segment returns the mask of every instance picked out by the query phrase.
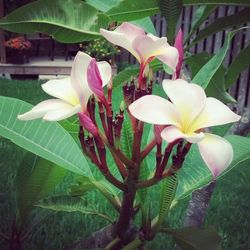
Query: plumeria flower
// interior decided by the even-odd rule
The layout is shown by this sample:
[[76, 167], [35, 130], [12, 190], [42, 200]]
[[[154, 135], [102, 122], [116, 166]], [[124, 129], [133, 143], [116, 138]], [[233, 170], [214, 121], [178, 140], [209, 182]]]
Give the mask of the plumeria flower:
[[[35, 106], [29, 111], [23, 114], [17, 116], [19, 120], [31, 120], [39, 118], [42, 118], [47, 121], [57, 121], [65, 119], [80, 112], [89, 122], [91, 120], [87, 118], [87, 104], [90, 96], [94, 94], [98, 97], [103, 98], [103, 92], [100, 90], [111, 80], [111, 66], [106, 62], [97, 62], [87, 54], [80, 52], [78, 52], [74, 60], [70, 77], [56, 80], [51, 80], [42, 85], [42, 89], [48, 94], [56, 98], [43, 101]], [[96, 74], [98, 71], [99, 81], [97, 85], [95, 81], [89, 82], [88, 75]], [[93, 72], [92, 68], [94, 68], [94, 73]], [[100, 89], [100, 83], [102, 84]]]
[[138, 119], [145, 122], [158, 125], [169, 125], [161, 131], [161, 137], [169, 143], [171, 143], [179, 139], [184, 139], [191, 143], [197, 143], [201, 155], [204, 161], [212, 173], [214, 177], [218, 176], [223, 170], [229, 166], [233, 158], [233, 150], [231, 144], [223, 138], [219, 136], [204, 132], [204, 129], [208, 127], [230, 123], [238, 121], [240, 117], [229, 109], [229, 108], [217, 99], [210, 97], [207, 98], [203, 89], [199, 86], [195, 84], [189, 83], [181, 79], [173, 81], [171, 80], [163, 80], [163, 87], [171, 102], [161, 97], [153, 95], [148, 95], [140, 98], [130, 105], [129, 109], [132, 115]]
[[151, 34], [146, 34], [143, 29], [135, 25], [131, 24], [127, 22], [125, 22], [119, 26], [113, 31], [109, 31], [104, 29], [100, 29], [101, 34], [110, 42], [114, 44], [124, 48], [134, 55], [141, 65], [141, 73], [143, 76], [143, 72], [147, 64], [151, 61], [156, 57], [161, 61], [166, 64], [167, 64], [174, 72], [178, 62], [178, 52], [176, 48], [171, 46], [167, 43], [167, 38], [165, 37], [160, 38], [155, 36]]

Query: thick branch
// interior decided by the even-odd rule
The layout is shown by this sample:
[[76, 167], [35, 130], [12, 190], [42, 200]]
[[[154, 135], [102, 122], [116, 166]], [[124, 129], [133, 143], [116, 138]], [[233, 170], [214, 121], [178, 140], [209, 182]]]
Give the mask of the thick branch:
[[214, 190], [216, 182], [212, 181], [211, 183], [204, 187], [197, 190], [192, 193], [192, 197], [190, 201], [186, 212], [186, 216], [184, 220], [184, 226], [190, 226], [201, 227], [203, 224], [210, 200]]

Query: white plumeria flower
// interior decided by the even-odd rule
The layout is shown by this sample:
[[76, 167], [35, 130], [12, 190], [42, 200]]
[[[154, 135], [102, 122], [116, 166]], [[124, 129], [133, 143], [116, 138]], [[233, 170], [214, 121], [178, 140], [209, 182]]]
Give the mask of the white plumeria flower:
[[240, 116], [231, 111], [228, 107], [218, 100], [214, 98], [210, 97], [207, 98], [204, 91], [200, 86], [179, 79], [174, 81], [170, 80], [163, 80], [163, 87], [171, 102], [159, 96], [151, 95], [144, 96], [137, 100], [128, 107], [133, 116], [142, 121], [153, 124], [162, 125], [168, 125], [161, 133], [161, 137], [169, 143], [176, 141], [178, 139], [184, 139], [191, 143], [197, 143], [201, 155], [204, 161], [212, 173], [215, 178], [225, 169], [229, 166], [233, 158], [233, 150], [231, 144], [222, 137], [208, 133], [202, 132], [204, 128], [235, 122], [239, 120]]
[[[89, 97], [94, 93], [93, 88], [90, 88], [87, 77], [88, 68], [93, 58], [86, 54], [81, 52], [78, 52], [74, 60], [72, 68], [70, 77], [62, 79], [55, 80], [51, 80], [42, 85], [42, 89], [48, 94], [56, 98], [43, 101], [35, 106], [29, 111], [23, 114], [18, 115], [18, 119], [23, 120], [31, 120], [39, 118], [49, 121], [57, 121], [65, 119], [79, 112], [86, 112], [87, 105]], [[101, 76], [102, 82], [103, 87], [110, 81], [111, 77], [111, 68], [108, 63], [103, 61], [104, 62], [96, 62]]]
[[134, 55], [141, 65], [143, 65], [143, 68], [152, 60], [156, 57], [161, 61], [166, 64], [174, 71], [178, 62], [178, 52], [176, 48], [171, 46], [167, 43], [167, 38], [165, 37], [160, 38], [155, 36], [151, 34], [145, 34], [143, 29], [135, 25], [131, 24], [127, 22], [125, 22], [119, 26], [113, 31], [109, 31], [104, 29], [100, 29], [100, 33], [110, 42], [114, 44], [124, 48]]

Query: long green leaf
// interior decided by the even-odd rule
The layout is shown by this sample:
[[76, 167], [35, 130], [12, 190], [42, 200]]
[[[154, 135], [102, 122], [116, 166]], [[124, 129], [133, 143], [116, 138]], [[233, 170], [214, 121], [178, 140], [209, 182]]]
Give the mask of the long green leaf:
[[136, 25], [144, 29], [147, 33], [152, 33], [150, 34], [156, 35], [157, 32], [156, 31], [153, 23], [150, 17], [144, 17], [144, 18], [132, 21], [131, 22], [131, 23]]
[[173, 236], [177, 244], [184, 250], [221, 250], [221, 245], [220, 247], [221, 239], [217, 232], [211, 227], [210, 227], [203, 229], [192, 227], [188, 227], [186, 228], [176, 229], [172, 229], [166, 228], [168, 229], [162, 229], [162, 232], [164, 232]]
[[75, 43], [95, 39], [100, 36], [99, 31], [100, 27], [107, 28], [110, 19], [105, 15], [98, 12], [98, 10], [80, 0], [56, 0], [52, 1], [48, 0], [38, 0], [22, 7], [12, 12], [0, 21], [0, 27], [9, 31], [21, 33], [26, 33], [43, 32], [48, 34], [58, 41], [66, 43]]
[[17, 187], [17, 196], [18, 218], [18, 223], [20, 227], [22, 227], [30, 212], [34, 204], [39, 200], [45, 197], [54, 190], [55, 186], [62, 181], [65, 176], [67, 172], [65, 169], [61, 168], [50, 162], [44, 159], [40, 158], [33, 154], [27, 153], [22, 162], [18, 170], [16, 179]]
[[86, 4], [87, 3], [90, 5], [103, 12], [107, 12], [110, 9], [119, 4], [122, 0], [86, 0]]
[[250, 8], [245, 8], [245, 9], [233, 15], [220, 18], [215, 20], [214, 22], [204, 29], [200, 31], [199, 32], [195, 39], [194, 39], [188, 47], [189, 48], [193, 46], [198, 42], [203, 39], [215, 33], [225, 29], [238, 26], [242, 26], [244, 23], [248, 23], [250, 20]]
[[250, 53], [250, 45], [249, 45], [242, 50], [240, 52], [230, 65], [227, 70], [225, 77], [226, 79], [225, 84], [226, 82], [226, 87], [228, 88], [233, 85], [236, 81], [240, 73], [248, 67], [249, 67], [250, 63], [249, 57]]
[[140, 0], [136, 1], [132, 0], [125, 0], [116, 6], [112, 8], [107, 12], [106, 13], [112, 20], [119, 21], [130, 21], [146, 17], [151, 16], [159, 12], [158, 6], [157, 4], [157, 0], [151, 0], [145, 1]]
[[196, 83], [206, 89], [212, 78], [222, 63], [224, 59], [226, 54], [229, 47], [230, 42], [232, 38], [236, 33], [238, 30], [230, 32], [229, 32], [224, 43], [222, 47], [199, 71], [195, 76], [192, 81], [192, 82]]
[[213, 4], [224, 5], [232, 5], [241, 6], [239, 5], [246, 6], [250, 6], [249, 0], [183, 0], [184, 5], [188, 6], [191, 5], [209, 5]]
[[90, 177], [93, 177], [87, 161], [76, 143], [66, 130], [64, 130], [57, 122], [45, 122], [40, 120], [28, 121], [19, 121], [16, 116], [25, 112], [31, 109], [32, 105], [18, 99], [0, 96], [0, 136], [4, 137], [21, 147], [64, 168], [72, 172]]
[[185, 43], [187, 43], [189, 39], [199, 27], [208, 17], [212, 12], [216, 9], [217, 5], [202, 5], [195, 11], [193, 20], [191, 26], [191, 30], [187, 36], [185, 40]]
[[170, 207], [175, 196], [176, 191], [178, 183], [178, 176], [176, 175], [174, 175], [167, 178], [163, 181], [161, 189], [160, 208], [158, 218], [156, 223], [154, 227], [155, 232], [156, 231], [158, 230], [168, 214]]
[[122, 150], [128, 158], [130, 158], [132, 157], [132, 153], [133, 137], [132, 130], [129, 118], [126, 114], [124, 120], [122, 129], [121, 134], [120, 145]]
[[165, 17], [167, 24], [167, 35], [168, 39], [172, 45], [174, 42], [175, 35], [176, 31], [176, 28], [178, 21], [179, 20], [183, 5], [182, 0], [167, 0], [169, 1], [163, 0], [158, 0], [160, 12], [161, 12], [161, 15]]
[[87, 192], [95, 190], [99, 191], [113, 206], [115, 209], [119, 210], [120, 202], [117, 191], [105, 180], [98, 181], [88, 180], [90, 179], [83, 177], [81, 177], [77, 179], [76, 183], [71, 186], [71, 189], [70, 194], [73, 196], [82, 196], [86, 194]]
[[[112, 8], [106, 13], [112, 20], [119, 21], [127, 21], [136, 20], [136, 19], [154, 15], [158, 13], [159, 11], [158, 4], [157, 0], [138, 0], [136, 1], [132, 0], [124, 0]], [[183, 0], [183, 5], [187, 6], [194, 5], [223, 5], [250, 6], [250, 4], [249, 0], [208, 0], [210, 1], [204, 0]]]
[[91, 208], [91, 206], [88, 201], [86, 201], [79, 197], [73, 197], [65, 195], [64, 196], [60, 196], [50, 197], [42, 200], [37, 203], [36, 206], [39, 207], [59, 212], [78, 212], [87, 215], [95, 215], [107, 220], [112, 223], [114, 221], [106, 215], [101, 213], [93, 208], [93, 204]]
[[[226, 91], [225, 78], [225, 74], [226, 70], [224, 66], [222, 64], [218, 69], [217, 71], [211, 79], [209, 84], [205, 91], [206, 91], [206, 95], [209, 97], [214, 97], [225, 103], [236, 103], [236, 100]], [[202, 52], [202, 53], [191, 56], [186, 59], [186, 62], [191, 69], [192, 75], [195, 75], [200, 70], [202, 66], [206, 64], [206, 62], [210, 60], [212, 56], [205, 52]]]

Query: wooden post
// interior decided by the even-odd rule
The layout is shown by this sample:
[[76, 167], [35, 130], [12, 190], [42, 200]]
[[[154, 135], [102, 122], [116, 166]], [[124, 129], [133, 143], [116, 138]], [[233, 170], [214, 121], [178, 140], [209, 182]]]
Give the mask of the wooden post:
[[[1, 28], [0, 30], [0, 63], [6, 63], [6, 52], [5, 47], [4, 43], [5, 45], [5, 39], [4, 32]], [[0, 0], [0, 17], [1, 19], [4, 15], [4, 5], [3, 0]]]

